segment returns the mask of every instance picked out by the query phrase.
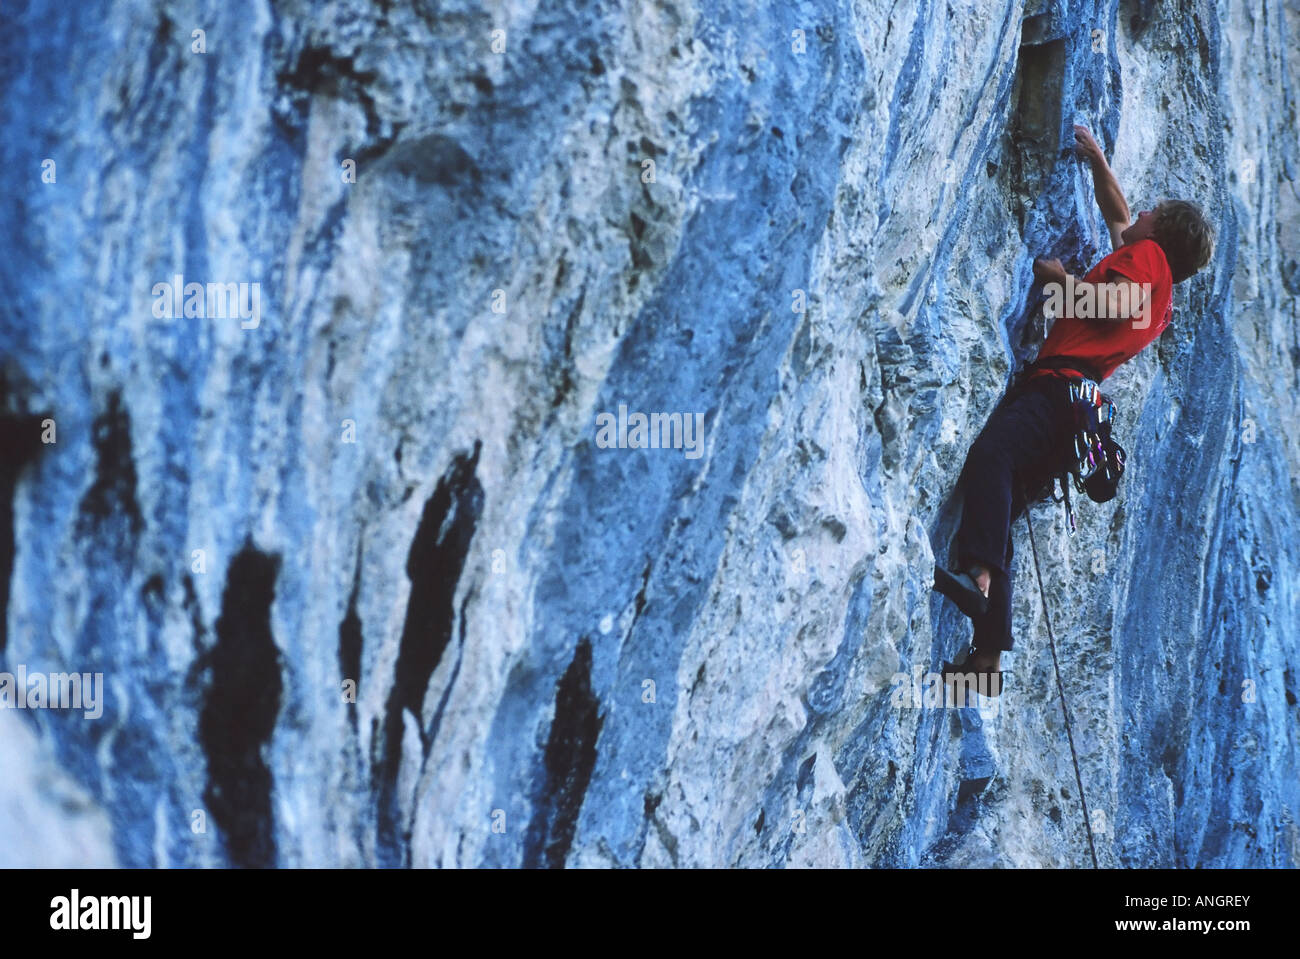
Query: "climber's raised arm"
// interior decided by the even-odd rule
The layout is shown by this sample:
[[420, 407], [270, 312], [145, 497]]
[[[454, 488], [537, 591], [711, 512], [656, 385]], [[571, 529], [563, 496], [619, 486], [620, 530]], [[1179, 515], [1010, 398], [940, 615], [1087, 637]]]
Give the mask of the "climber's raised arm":
[[1113, 249], [1117, 249], [1124, 244], [1121, 234], [1131, 221], [1131, 214], [1122, 190], [1099, 145], [1085, 126], [1075, 125], [1076, 149], [1079, 155], [1089, 161], [1093, 175], [1096, 199], [1111, 236]]

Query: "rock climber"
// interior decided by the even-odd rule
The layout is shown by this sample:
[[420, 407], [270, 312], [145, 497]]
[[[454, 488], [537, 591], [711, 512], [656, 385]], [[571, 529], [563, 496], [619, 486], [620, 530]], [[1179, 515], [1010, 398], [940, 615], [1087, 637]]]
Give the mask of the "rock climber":
[[1097, 142], [1086, 127], [1074, 126], [1076, 152], [1091, 165], [1097, 202], [1112, 239], [1113, 250], [1080, 280], [1069, 276], [1059, 260], [1038, 258], [1033, 265], [1034, 277], [1046, 290], [1073, 289], [1070, 295], [1056, 298], [1064, 304], [1034, 362], [1024, 370], [970, 448], [959, 481], [965, 500], [956, 540], [957, 568], [936, 565], [935, 586], [973, 620], [974, 636], [966, 660], [960, 665], [945, 664], [945, 670], [974, 676], [982, 693], [998, 696], [1002, 687], [1001, 654], [1011, 648], [1011, 524], [1026, 507], [1025, 491], [1042, 496], [1072, 435], [1067, 383], [1070, 377], [1101, 381], [1157, 338], [1172, 320], [1172, 287], [1206, 266], [1213, 252], [1214, 233], [1197, 204], [1172, 198], [1140, 213], [1132, 223], [1127, 201]]

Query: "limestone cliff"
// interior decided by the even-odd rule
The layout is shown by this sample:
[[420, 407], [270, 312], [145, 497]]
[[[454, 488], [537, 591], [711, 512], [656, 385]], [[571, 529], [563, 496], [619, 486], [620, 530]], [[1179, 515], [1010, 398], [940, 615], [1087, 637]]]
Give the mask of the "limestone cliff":
[[[913, 708], [897, 678], [930, 671], [964, 647], [970, 624], [929, 588], [959, 516], [954, 486], [969, 442], [1045, 331], [1031, 288], [1033, 257], [1047, 254], [1082, 272], [1109, 250], [1086, 168], [1069, 151], [1073, 123], [1087, 123], [1105, 147], [1136, 211], [1167, 195], [1199, 200], [1219, 229], [1214, 262], [1176, 291], [1172, 329], [1109, 380], [1131, 465], [1116, 503], [1081, 503], [1075, 538], [1051, 503], [1032, 510], [1101, 865], [1292, 867], [1300, 863], [1300, 487], [1296, 57], [1300, 4], [1287, 2], [770, 3], [658, 2], [15, 2], [0, 10], [0, 150], [7, 245], [1, 264], [0, 670], [103, 674], [102, 716], [69, 709], [0, 709], [0, 865], [557, 866], [1090, 866], [1024, 522], [1016, 531], [1015, 677], [994, 710]], [[626, 448], [639, 414], [656, 414], [669, 448]]]

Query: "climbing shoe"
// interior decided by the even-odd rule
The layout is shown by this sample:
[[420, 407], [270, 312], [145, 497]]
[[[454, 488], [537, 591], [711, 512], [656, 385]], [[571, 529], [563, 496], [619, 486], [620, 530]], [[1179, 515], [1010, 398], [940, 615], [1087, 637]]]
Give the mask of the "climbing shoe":
[[991, 698], [999, 697], [1003, 687], [1003, 674], [1011, 671], [993, 670], [976, 671], [963, 665], [975, 654], [975, 648], [970, 646], [963, 664], [956, 664], [945, 661], [942, 666], [941, 674], [945, 686], [955, 682], [966, 684], [966, 695], [973, 691]]
[[953, 601], [964, 614], [972, 618], [977, 615], [982, 615], [987, 612], [989, 600], [979, 589], [973, 576], [968, 572], [952, 572], [936, 564], [934, 588]]

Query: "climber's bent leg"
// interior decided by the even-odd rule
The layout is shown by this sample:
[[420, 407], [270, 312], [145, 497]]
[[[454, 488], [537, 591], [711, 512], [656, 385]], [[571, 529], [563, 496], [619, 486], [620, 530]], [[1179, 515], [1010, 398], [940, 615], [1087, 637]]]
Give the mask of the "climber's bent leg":
[[[974, 628], [972, 644], [977, 650], [984, 651], [996, 650], [1009, 652], [1013, 647], [1011, 628], [1012, 586], [1014, 573], [1013, 562], [1013, 538], [1008, 534], [1002, 567], [990, 568], [989, 608], [983, 616], [972, 617]], [[1009, 522], [1013, 522], [1023, 511], [1026, 503], [1018, 487], [1012, 490]]]
[[1038, 475], [1060, 438], [1060, 411], [1049, 392], [1030, 389], [1017, 398], [998, 407], [969, 451], [960, 482], [964, 495], [963, 514], [957, 537], [958, 564], [964, 570], [976, 564], [986, 567], [990, 574], [988, 611], [972, 617], [975, 628], [973, 645], [978, 649], [1012, 649], [1010, 626], [1012, 549], [1009, 525], [1026, 505], [1018, 487], [1021, 477]]

